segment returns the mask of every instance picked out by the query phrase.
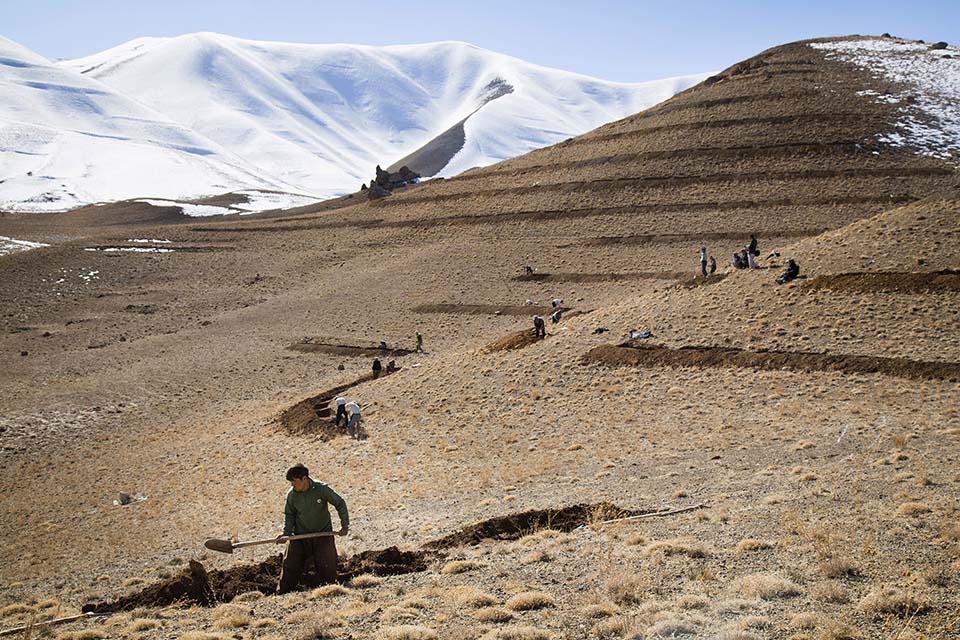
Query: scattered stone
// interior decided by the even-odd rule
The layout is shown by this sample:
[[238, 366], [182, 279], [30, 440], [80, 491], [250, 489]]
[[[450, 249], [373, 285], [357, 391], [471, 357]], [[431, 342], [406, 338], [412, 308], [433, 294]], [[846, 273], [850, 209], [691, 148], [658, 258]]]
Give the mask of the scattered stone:
[[933, 50], [942, 50], [947, 48], [948, 45], [949, 44], [943, 41], [939, 41], [930, 45], [930, 49]]
[[131, 503], [133, 499], [131, 495], [125, 492], [120, 492], [118, 497], [118, 501], [119, 505], [127, 505]]

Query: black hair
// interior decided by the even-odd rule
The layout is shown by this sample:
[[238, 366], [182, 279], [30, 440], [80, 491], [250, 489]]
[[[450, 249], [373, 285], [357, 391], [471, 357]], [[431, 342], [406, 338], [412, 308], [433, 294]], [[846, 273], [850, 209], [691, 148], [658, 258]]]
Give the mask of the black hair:
[[287, 470], [286, 475], [286, 480], [290, 481], [296, 479], [303, 478], [309, 476], [309, 471], [302, 463], [298, 463], [292, 467]]

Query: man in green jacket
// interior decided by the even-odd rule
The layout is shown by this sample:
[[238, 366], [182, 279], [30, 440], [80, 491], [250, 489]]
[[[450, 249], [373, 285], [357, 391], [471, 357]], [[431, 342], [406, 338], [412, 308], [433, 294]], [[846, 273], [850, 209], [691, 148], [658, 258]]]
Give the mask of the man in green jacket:
[[[308, 469], [303, 464], [298, 464], [287, 470], [286, 479], [293, 485], [287, 493], [284, 511], [285, 518], [283, 532], [275, 541], [279, 544], [288, 542], [277, 592], [283, 594], [296, 589], [306, 565], [312, 563], [322, 584], [336, 583], [337, 578], [337, 556], [328, 504], [332, 504], [338, 512], [341, 529], [337, 534], [343, 536], [348, 535], [349, 519], [346, 503], [337, 493], [326, 484], [310, 478]], [[292, 540], [288, 540], [289, 536], [330, 531], [330, 536]]]

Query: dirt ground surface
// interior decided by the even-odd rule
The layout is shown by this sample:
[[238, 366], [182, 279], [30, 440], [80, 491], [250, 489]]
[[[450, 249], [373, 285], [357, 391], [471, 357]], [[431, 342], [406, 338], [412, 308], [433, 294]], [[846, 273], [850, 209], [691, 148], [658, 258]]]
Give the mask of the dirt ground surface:
[[[863, 93], [897, 88], [799, 42], [767, 51], [658, 106], [547, 149], [371, 202], [325, 204], [256, 216], [191, 219], [142, 203], [115, 203], [54, 215], [5, 214], [0, 235], [51, 245], [0, 256], [0, 630], [67, 615], [92, 602], [113, 613], [41, 632], [60, 638], [558, 638], [883, 639], [960, 638], [960, 223], [960, 182], [954, 165], [879, 143], [898, 118], [897, 107]], [[204, 549], [205, 538], [257, 539], [280, 533], [286, 468], [300, 461], [347, 499], [351, 534], [337, 539], [342, 583], [279, 596], [266, 595], [279, 572], [278, 546], [264, 544], [228, 556]], [[365, 440], [354, 440], [332, 425], [330, 402], [340, 392], [362, 405]], [[729, 259], [754, 233], [760, 241], [760, 270], [733, 270]], [[570, 311], [533, 340], [531, 315], [550, 312], [555, 297]], [[383, 340], [400, 370], [373, 380], [371, 364]], [[774, 284], [788, 256], [801, 266], [801, 279]], [[716, 276], [699, 275], [701, 245], [719, 262]], [[646, 519], [617, 518], [700, 505], [704, 507]], [[416, 331], [423, 333], [425, 353], [414, 352]]]

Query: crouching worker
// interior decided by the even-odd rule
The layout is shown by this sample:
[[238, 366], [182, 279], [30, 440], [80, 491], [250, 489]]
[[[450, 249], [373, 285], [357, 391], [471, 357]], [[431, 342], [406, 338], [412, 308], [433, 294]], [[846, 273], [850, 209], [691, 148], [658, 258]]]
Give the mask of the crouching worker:
[[288, 543], [284, 557], [277, 593], [281, 594], [296, 590], [306, 566], [313, 566], [321, 584], [329, 584], [337, 582], [337, 552], [335, 543], [332, 535], [305, 539], [287, 540], [288, 536], [314, 533], [333, 532], [328, 506], [332, 504], [337, 511], [341, 528], [337, 535], [345, 536], [348, 532], [349, 522], [347, 507], [344, 499], [326, 484], [310, 478], [308, 468], [298, 463], [287, 471], [286, 478], [293, 486], [287, 492], [284, 513], [284, 524], [283, 533], [275, 539], [278, 544]]
[[776, 283], [782, 285], [795, 279], [799, 276], [800, 270], [799, 265], [791, 258], [785, 262], [787, 269], [777, 278]]

